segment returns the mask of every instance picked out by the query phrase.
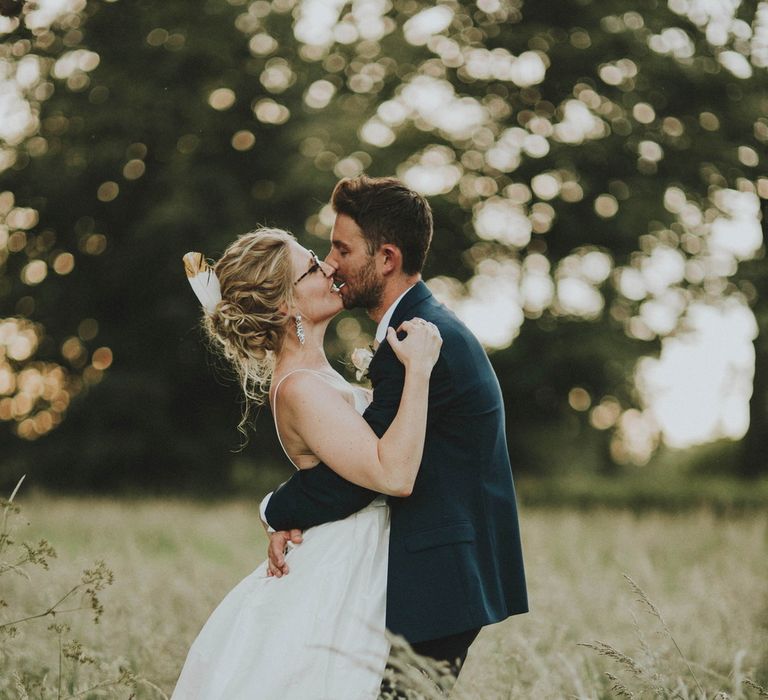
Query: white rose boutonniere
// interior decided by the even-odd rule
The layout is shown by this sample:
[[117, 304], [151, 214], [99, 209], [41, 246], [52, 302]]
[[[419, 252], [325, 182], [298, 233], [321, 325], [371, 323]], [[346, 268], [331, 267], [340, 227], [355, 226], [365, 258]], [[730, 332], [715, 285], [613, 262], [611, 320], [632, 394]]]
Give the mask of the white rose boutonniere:
[[356, 380], [360, 381], [363, 377], [367, 376], [368, 368], [373, 356], [373, 351], [371, 347], [367, 347], [365, 348], [356, 348], [351, 354], [351, 361], [356, 370]]

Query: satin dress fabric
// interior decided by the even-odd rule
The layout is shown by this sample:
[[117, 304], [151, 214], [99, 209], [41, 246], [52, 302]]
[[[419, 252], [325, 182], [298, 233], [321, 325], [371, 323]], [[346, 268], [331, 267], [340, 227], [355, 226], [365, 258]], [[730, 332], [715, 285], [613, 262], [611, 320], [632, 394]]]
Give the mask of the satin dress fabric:
[[[239, 583], [214, 610], [192, 645], [171, 700], [376, 700], [389, 652], [389, 643], [385, 635], [387, 570], [389, 539], [389, 509], [382, 495], [365, 508], [347, 518], [307, 529], [302, 542], [286, 554], [291, 573], [279, 578], [267, 576], [267, 561]], [[368, 402], [364, 392], [353, 387], [356, 409], [362, 414]]]

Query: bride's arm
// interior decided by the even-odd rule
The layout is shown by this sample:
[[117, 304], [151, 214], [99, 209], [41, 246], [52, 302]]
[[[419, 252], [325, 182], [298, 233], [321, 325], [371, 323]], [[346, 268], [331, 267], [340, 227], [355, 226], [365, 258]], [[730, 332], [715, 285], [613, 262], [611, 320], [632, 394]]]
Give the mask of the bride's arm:
[[427, 415], [430, 373], [439, 355], [441, 340], [436, 327], [417, 321], [407, 321], [400, 329], [409, 332], [405, 340], [399, 342], [392, 328], [388, 339], [393, 350], [405, 367], [405, 380], [397, 414], [384, 435], [379, 439], [368, 424], [326, 380], [308, 373], [296, 373], [284, 381], [277, 398], [282, 419], [300, 436], [310, 450], [340, 476], [353, 483], [378, 492], [401, 497], [410, 495], [422, 457]]

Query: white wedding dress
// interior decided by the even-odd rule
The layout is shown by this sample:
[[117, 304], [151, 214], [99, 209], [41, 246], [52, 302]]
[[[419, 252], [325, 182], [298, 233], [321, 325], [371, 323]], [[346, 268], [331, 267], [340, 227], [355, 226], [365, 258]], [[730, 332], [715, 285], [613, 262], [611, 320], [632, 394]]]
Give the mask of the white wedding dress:
[[[240, 583], [218, 605], [192, 645], [171, 700], [373, 700], [377, 698], [390, 647], [385, 634], [385, 610], [390, 511], [382, 495], [364, 509], [343, 520], [328, 523], [306, 530], [302, 543], [286, 554], [291, 573], [279, 578], [267, 576], [266, 561]], [[353, 386], [356, 410], [362, 413], [368, 403], [364, 391]]]

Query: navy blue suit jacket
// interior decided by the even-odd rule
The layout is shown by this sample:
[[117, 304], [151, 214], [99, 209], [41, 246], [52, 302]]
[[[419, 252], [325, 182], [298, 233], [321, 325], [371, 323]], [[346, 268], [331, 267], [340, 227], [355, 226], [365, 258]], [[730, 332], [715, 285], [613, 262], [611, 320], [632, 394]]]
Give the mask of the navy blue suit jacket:
[[[420, 282], [405, 295], [395, 310], [390, 325], [396, 328], [405, 320], [418, 316], [438, 326], [443, 339], [440, 357], [431, 375], [426, 437], [422, 462], [411, 496], [403, 498], [390, 497], [391, 523], [387, 593], [387, 627], [412, 643], [434, 639], [480, 627], [528, 610], [515, 492], [506, 441], [504, 411], [499, 383], [482, 347], [472, 333], [444, 306], [436, 301], [425, 284]], [[322, 463], [313, 468], [298, 471], [274, 492], [265, 511], [268, 522], [277, 529], [306, 528], [345, 517], [368, 505], [377, 494], [344, 480]], [[368, 372], [373, 386], [373, 400], [363, 416], [377, 435], [382, 436], [396, 415], [404, 382], [404, 368], [385, 340], [372, 359]]]

